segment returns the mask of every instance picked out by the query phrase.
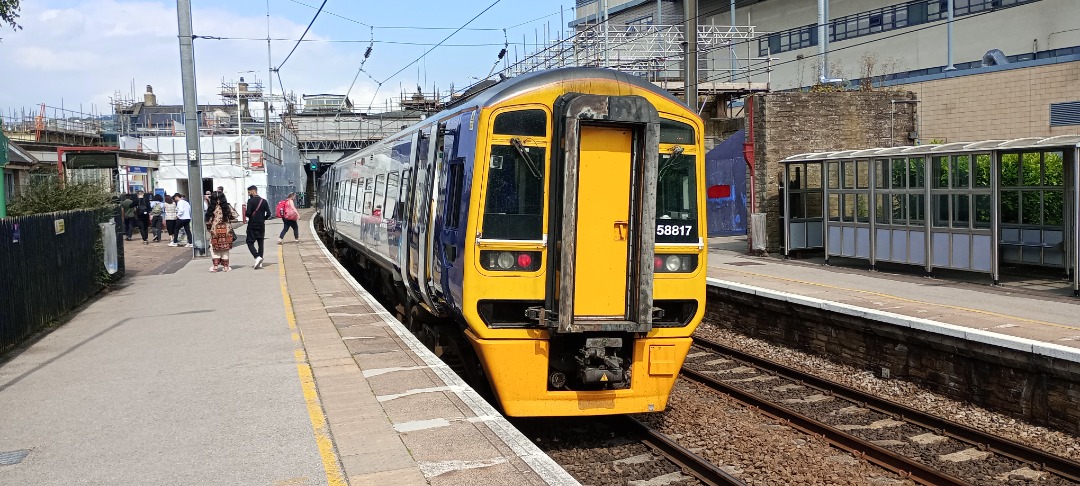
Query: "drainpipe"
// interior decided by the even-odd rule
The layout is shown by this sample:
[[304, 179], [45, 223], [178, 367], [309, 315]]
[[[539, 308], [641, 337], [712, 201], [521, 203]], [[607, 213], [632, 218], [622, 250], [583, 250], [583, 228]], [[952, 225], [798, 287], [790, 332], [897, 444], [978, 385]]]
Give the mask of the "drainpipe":
[[818, 0], [818, 36], [819, 54], [821, 62], [820, 83], [826, 83], [829, 79], [827, 56], [828, 42], [828, 15], [827, 11], [828, 5], [828, 0]]
[[953, 31], [954, 9], [954, 0], [947, 0], [948, 19], [947, 22], [947, 66], [943, 69], [946, 71], [950, 71], [956, 69], [953, 63]]
[[752, 95], [747, 97], [746, 102], [747, 121], [746, 136], [744, 140], [743, 152], [744, 158], [748, 166], [750, 179], [749, 183], [750, 189], [750, 214], [756, 213], [756, 200], [754, 142], [754, 129], [753, 125], [754, 117], [754, 99]]

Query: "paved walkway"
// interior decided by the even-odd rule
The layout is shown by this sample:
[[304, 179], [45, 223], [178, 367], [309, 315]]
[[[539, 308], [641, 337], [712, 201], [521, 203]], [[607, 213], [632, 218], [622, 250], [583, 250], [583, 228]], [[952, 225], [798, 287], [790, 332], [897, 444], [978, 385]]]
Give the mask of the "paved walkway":
[[[173, 273], [135, 272], [117, 288], [78, 312], [71, 320], [0, 366], [0, 452], [29, 451], [19, 464], [0, 466], [0, 484], [22, 485], [53, 484], [175, 484], [226, 485], [249, 484], [301, 486], [327, 484], [298, 371], [277, 275], [275, 246], [271, 244], [267, 270], [254, 271], [246, 247], [233, 250], [234, 271], [210, 275], [206, 259], [175, 266]], [[156, 269], [191, 250], [161, 246], [154, 250], [167, 253]], [[153, 245], [128, 244], [128, 254], [137, 255]]]
[[[256, 270], [245, 246], [232, 249], [233, 271], [210, 274], [208, 259], [191, 260], [190, 249], [132, 242], [126, 246], [129, 275], [120, 286], [74, 313], [68, 322], [0, 364], [0, 485], [140, 485], [144, 484], [293, 486], [363, 484], [393, 485], [520, 484], [574, 485], [578, 483], [509, 424], [352, 281], [311, 234], [308, 220], [303, 220], [299, 245], [290, 237], [279, 247], [269, 238], [264, 269]], [[281, 227], [270, 223], [268, 234]]]

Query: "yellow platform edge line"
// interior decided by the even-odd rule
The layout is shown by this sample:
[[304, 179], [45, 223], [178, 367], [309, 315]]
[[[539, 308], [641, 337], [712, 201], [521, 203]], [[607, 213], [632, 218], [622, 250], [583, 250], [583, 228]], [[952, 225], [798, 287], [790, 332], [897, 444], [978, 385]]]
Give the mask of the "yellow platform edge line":
[[849, 288], [820, 283], [756, 273], [742, 270], [725, 269], [723, 271], [743, 274], [749, 276], [765, 278], [844, 291], [859, 293], [914, 304], [938, 307], [1013, 320], [1072, 330], [1080, 330], [1080, 327], [1071, 326], [1055, 323], [1005, 314], [953, 305], [936, 303], [905, 298], [883, 293], [865, 290]]
[[340, 461], [333, 443], [319, 397], [313, 374], [303, 346], [302, 337], [297, 328], [290, 295], [288, 291], [282, 247], [278, 246], [279, 282], [285, 308], [286, 317], [293, 341], [299, 345], [293, 351], [301, 386], [320, 457], [324, 468], [329, 486], [347, 486]]

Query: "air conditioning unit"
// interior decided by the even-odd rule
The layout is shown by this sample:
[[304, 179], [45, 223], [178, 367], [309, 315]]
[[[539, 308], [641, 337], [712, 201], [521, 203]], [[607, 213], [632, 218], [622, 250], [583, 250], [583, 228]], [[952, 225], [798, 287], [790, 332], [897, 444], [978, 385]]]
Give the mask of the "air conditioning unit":
[[750, 227], [751, 250], [764, 252], [767, 248], [766, 223], [766, 213], [753, 213], [751, 216], [751, 229]]

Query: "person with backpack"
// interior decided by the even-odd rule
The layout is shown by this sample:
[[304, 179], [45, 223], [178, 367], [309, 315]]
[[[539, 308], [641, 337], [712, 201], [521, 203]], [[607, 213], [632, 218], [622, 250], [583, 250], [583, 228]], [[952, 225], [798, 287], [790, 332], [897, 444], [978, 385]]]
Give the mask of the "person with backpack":
[[152, 241], [157, 242], [161, 242], [162, 226], [162, 221], [164, 210], [164, 205], [162, 196], [159, 194], [155, 194], [152, 198], [150, 204], [150, 213], [151, 221], [150, 225], [152, 233], [154, 237]]
[[230, 262], [230, 251], [236, 238], [231, 225], [239, 218], [222, 192], [213, 192], [210, 199], [210, 205], [205, 214], [205, 219], [209, 237], [212, 262], [209, 272], [218, 272], [219, 265], [222, 271], [227, 272], [231, 271]]
[[246, 243], [250, 252], [255, 259], [254, 269], [258, 269], [262, 268], [264, 252], [265, 226], [265, 221], [273, 217], [267, 201], [258, 195], [257, 187], [253, 185], [247, 188], [249, 196], [246, 207], [246, 217], [248, 221], [246, 233]]
[[283, 222], [283, 228], [279, 235], [278, 244], [282, 244], [285, 236], [290, 228], [292, 228], [295, 241], [299, 243], [298, 230], [298, 223], [299, 215], [296, 208], [295, 201], [296, 193], [292, 192], [288, 194], [287, 198], [278, 203], [276, 210], [277, 216], [281, 218]]
[[135, 203], [133, 195], [129, 194], [124, 194], [121, 198], [120, 209], [121, 207], [121, 216], [124, 226], [125, 241], [131, 241], [133, 230], [136, 225], [136, 212], [134, 207]]
[[167, 232], [171, 241], [176, 233], [177, 217], [178, 209], [175, 201], [172, 196], [166, 195], [163, 202], [164, 221]]

